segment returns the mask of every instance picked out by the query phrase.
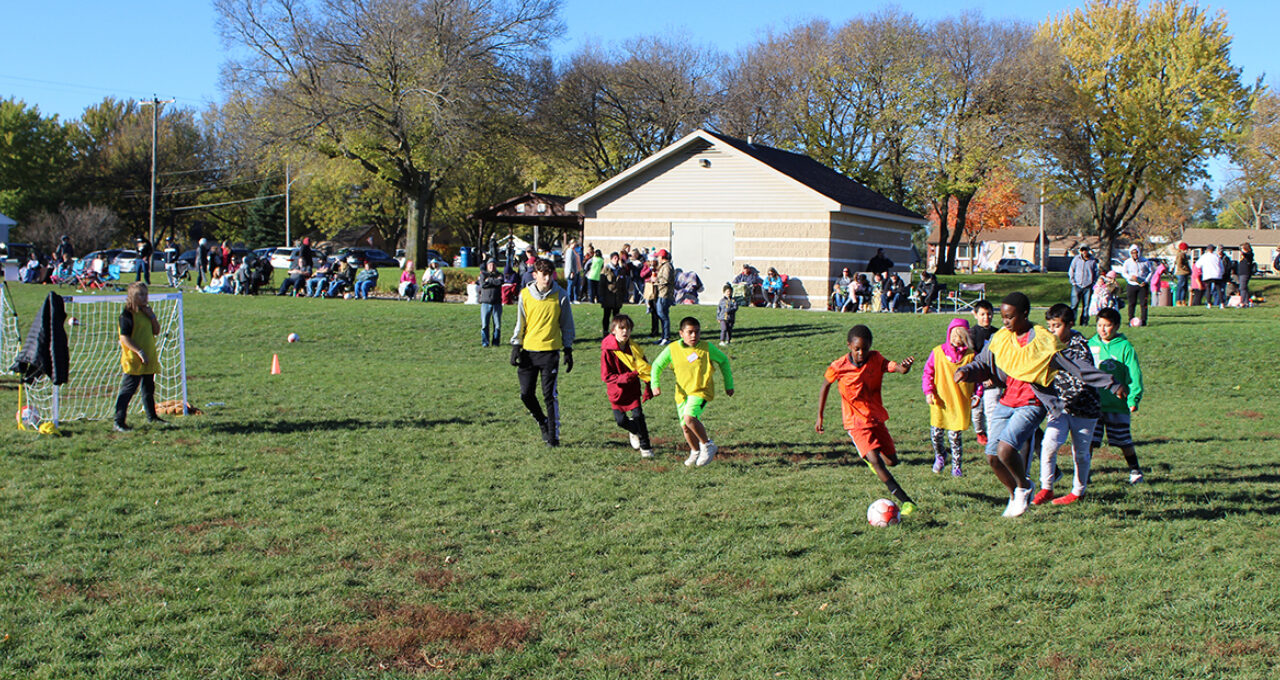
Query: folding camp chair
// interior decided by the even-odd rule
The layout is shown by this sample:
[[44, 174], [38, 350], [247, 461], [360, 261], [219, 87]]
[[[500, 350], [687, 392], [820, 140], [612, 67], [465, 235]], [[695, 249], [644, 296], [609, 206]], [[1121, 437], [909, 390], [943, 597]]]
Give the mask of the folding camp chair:
[[967, 310], [972, 311], [976, 302], [985, 299], [986, 284], [985, 283], [962, 283], [958, 284], [958, 290], [954, 291], [949, 294], [949, 299], [953, 305], [954, 311], [958, 312], [962, 310]]

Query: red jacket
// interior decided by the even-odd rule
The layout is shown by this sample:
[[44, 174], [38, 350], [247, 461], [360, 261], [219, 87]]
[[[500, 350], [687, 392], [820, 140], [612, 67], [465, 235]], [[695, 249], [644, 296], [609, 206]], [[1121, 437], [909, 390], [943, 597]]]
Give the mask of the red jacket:
[[643, 349], [632, 340], [625, 349], [620, 346], [616, 338], [611, 334], [605, 337], [601, 345], [601, 378], [606, 384], [607, 395], [612, 409], [629, 411], [639, 407], [645, 401], [653, 397], [649, 384], [650, 374], [650, 365], [644, 356]]

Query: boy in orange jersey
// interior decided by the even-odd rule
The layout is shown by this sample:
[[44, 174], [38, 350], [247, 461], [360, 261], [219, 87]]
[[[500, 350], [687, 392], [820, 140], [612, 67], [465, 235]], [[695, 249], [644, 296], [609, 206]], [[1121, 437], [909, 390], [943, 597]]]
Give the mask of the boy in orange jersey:
[[827, 367], [819, 397], [818, 415], [815, 428], [818, 433], [824, 432], [824, 413], [830, 386], [838, 382], [842, 403], [843, 423], [859, 454], [900, 504], [902, 516], [911, 515], [915, 510], [915, 505], [887, 468], [897, 464], [897, 453], [893, 440], [884, 424], [889, 419], [881, 398], [882, 376], [888, 372], [906, 374], [914, 362], [914, 357], [909, 357], [900, 363], [891, 361], [872, 349], [872, 333], [865, 324], [852, 327], [847, 336], [848, 354], [833, 362]]

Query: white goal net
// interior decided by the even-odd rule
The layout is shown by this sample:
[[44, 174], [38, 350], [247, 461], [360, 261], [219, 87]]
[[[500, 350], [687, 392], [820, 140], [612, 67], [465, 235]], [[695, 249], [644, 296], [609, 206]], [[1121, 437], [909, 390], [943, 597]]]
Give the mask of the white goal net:
[[[36, 408], [40, 420], [49, 420], [55, 423], [72, 420], [100, 420], [114, 417], [115, 403], [122, 376], [119, 319], [127, 299], [125, 295], [99, 295], [95, 296], [68, 296], [64, 298], [67, 317], [66, 327], [70, 362], [67, 383], [56, 387], [46, 376], [37, 380], [27, 388], [27, 403]], [[156, 337], [156, 347], [161, 368], [155, 379], [155, 403], [172, 402], [182, 406], [187, 404], [183, 302], [182, 293], [158, 293], [149, 295], [149, 302], [161, 326], [161, 332]], [[143, 409], [140, 393], [130, 402], [130, 413], [140, 413]]]

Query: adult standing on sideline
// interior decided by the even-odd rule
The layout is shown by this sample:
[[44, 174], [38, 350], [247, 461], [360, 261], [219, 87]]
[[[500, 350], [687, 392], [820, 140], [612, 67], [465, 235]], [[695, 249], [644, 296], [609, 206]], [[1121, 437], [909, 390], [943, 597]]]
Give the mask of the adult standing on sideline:
[[1174, 274], [1176, 278], [1174, 293], [1174, 300], [1175, 306], [1185, 306], [1189, 304], [1189, 282], [1191, 274], [1191, 263], [1188, 251], [1188, 245], [1184, 242], [1179, 242], [1174, 266]]
[[177, 267], [179, 252], [177, 245], [172, 236], [166, 238], [163, 251], [165, 268], [168, 281], [170, 287], [175, 288], [179, 288], [180, 278], [178, 275]]
[[626, 301], [630, 284], [627, 272], [628, 265], [622, 262], [620, 254], [615, 252], [610, 254], [609, 263], [604, 266], [601, 277], [599, 294], [602, 311], [602, 336], [609, 336], [611, 329], [611, 322], [613, 317], [619, 314], [623, 305]]
[[654, 344], [663, 345], [670, 343], [670, 309], [674, 302], [675, 290], [675, 275], [669, 252], [665, 249], [660, 249], [656, 252], [658, 264], [654, 274], [654, 279], [656, 291], [655, 307], [660, 327], [661, 339]]
[[600, 252], [592, 246], [588, 244], [586, 252], [589, 256], [584, 264], [585, 273], [589, 297], [589, 301], [594, 303], [599, 302], [600, 290], [599, 292], [601, 274], [604, 266], [604, 260]]
[[1241, 298], [1241, 307], [1252, 307], [1249, 282], [1256, 269], [1253, 251], [1250, 244], [1246, 243], [1241, 246], [1241, 257], [1237, 260], [1235, 275]]
[[[561, 352], [563, 349], [566, 373], [571, 372], [573, 365], [572, 344], [576, 335], [568, 293], [555, 282], [555, 266], [550, 260], [538, 259], [533, 266], [534, 283], [521, 291], [518, 298], [517, 319], [511, 340], [512, 349], [510, 363], [517, 368], [522, 401], [541, 429], [543, 441], [549, 446], [559, 446], [560, 426], [557, 383]], [[540, 405], [534, 391], [536, 382], [540, 376], [545, 410]]]
[[1081, 246], [1072, 260], [1069, 267], [1069, 280], [1072, 287], [1071, 296], [1071, 305], [1074, 317], [1079, 318], [1078, 325], [1087, 327], [1093, 287], [1097, 281], [1099, 274], [1097, 261], [1092, 258], [1091, 249], [1087, 246]]
[[75, 260], [74, 248], [70, 241], [69, 236], [61, 235], [59, 243], [54, 252], [54, 262], [62, 262], [64, 258], [70, 260]]
[[496, 259], [490, 258], [486, 262], [478, 277], [479, 299], [482, 321], [482, 347], [499, 344], [502, 306], [501, 295], [503, 283], [503, 274], [496, 269]]
[[567, 290], [573, 302], [578, 302], [582, 300], [582, 292], [585, 285], [583, 278], [583, 262], [582, 255], [578, 249], [577, 239], [571, 238], [564, 253], [564, 267], [566, 276]]
[[197, 289], [203, 288], [203, 278], [209, 266], [209, 248], [207, 238], [201, 238], [198, 243], [195, 252], [194, 262], [197, 273]]
[[143, 281], [149, 285], [150, 279], [151, 257], [154, 251], [152, 244], [146, 236], [139, 236], [137, 240], [137, 248], [139, 255], [137, 261], [135, 272], [136, 276], [135, 281]]
[[[1139, 315], [1140, 325], [1145, 326], [1147, 322], [1150, 293], [1149, 288], [1153, 270], [1151, 262], [1140, 254], [1140, 249], [1138, 245], [1134, 244], [1128, 248], [1129, 258], [1123, 264], [1123, 275], [1127, 284], [1128, 317], [1131, 325], [1135, 315]], [[1140, 316], [1137, 308], [1140, 304], [1141, 308]]]
[[889, 271], [894, 267], [894, 263], [886, 256], [883, 248], [878, 248], [875, 256], [870, 259], [865, 270], [874, 274], [883, 274]]
[[1223, 304], [1223, 280], [1224, 274], [1221, 261], [1216, 252], [1216, 247], [1210, 244], [1196, 262], [1201, 271], [1200, 277], [1203, 285], [1207, 287], [1207, 298], [1206, 307], [1211, 308], [1215, 303], [1221, 308]]

